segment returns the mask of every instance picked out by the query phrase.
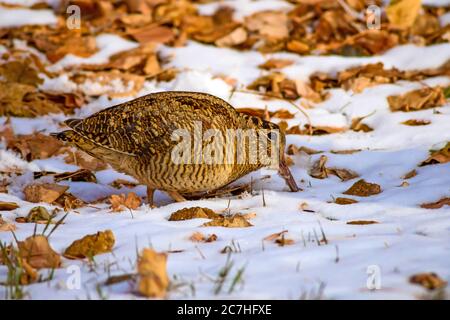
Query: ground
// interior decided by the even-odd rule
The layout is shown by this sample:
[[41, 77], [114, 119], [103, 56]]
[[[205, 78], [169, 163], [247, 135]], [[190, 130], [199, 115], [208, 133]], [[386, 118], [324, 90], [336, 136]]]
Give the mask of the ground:
[[[296, 153], [292, 158], [291, 170], [302, 192], [291, 193], [274, 170], [263, 169], [252, 174], [253, 191], [244, 195], [175, 203], [163, 192], [156, 192], [157, 209], [143, 204], [133, 211], [112, 212], [107, 201], [71, 210], [65, 220], [50, 237], [50, 245], [60, 254], [76, 239], [104, 230], [113, 230], [116, 242], [112, 252], [96, 256], [94, 261], [62, 259], [62, 268], [55, 269], [53, 280], [24, 286], [26, 297], [34, 299], [139, 299], [134, 282], [127, 281], [105, 287], [104, 282], [109, 276], [135, 273], [137, 254], [145, 247], [168, 253], [167, 270], [171, 284], [166, 296], [170, 299], [414, 299], [432, 297], [432, 293], [408, 280], [411, 275], [433, 271], [446, 281], [450, 280], [450, 206], [434, 209], [421, 208], [422, 204], [435, 202], [450, 195], [450, 163], [419, 166], [435, 150], [443, 148], [450, 139], [450, 104], [412, 112], [391, 112], [386, 98], [426, 86], [450, 86], [449, 76], [430, 77], [422, 81], [401, 81], [369, 87], [358, 93], [340, 88], [330, 89], [328, 99], [304, 110], [308, 117], [285, 99], [267, 99], [255, 93], [234, 89], [223, 76], [234, 79], [242, 86], [248, 85], [263, 73], [257, 66], [272, 58], [290, 59], [294, 63], [281, 70], [291, 79], [307, 80], [314, 72], [334, 73], [368, 63], [383, 62], [385, 68], [395, 67], [401, 70], [419, 70], [439, 67], [450, 58], [450, 43], [421, 47], [410, 44], [396, 46], [382, 54], [370, 57], [302, 56], [292, 53], [261, 54], [257, 51], [239, 51], [211, 46], [189, 40], [186, 46], [177, 48], [161, 45], [159, 52], [170, 61], [167, 65], [181, 70], [170, 82], [146, 81], [135, 97], [158, 91], [179, 90], [207, 92], [223, 98], [235, 107], [267, 108], [271, 111], [285, 109], [296, 115], [288, 121], [289, 127], [310, 122], [315, 126], [338, 128], [349, 126], [353, 118], [368, 116], [364, 121], [374, 131], [367, 132], [347, 130], [339, 133], [319, 135], [288, 135], [286, 143], [322, 151], [318, 154]], [[19, 209], [1, 212], [3, 219], [9, 223], [29, 212], [36, 204], [24, 200], [23, 187], [33, 182], [33, 171], [65, 172], [80, 169], [75, 164], [66, 164], [62, 155], [27, 162], [3, 144], [0, 150], [0, 171], [13, 167], [20, 168], [24, 174], [15, 176], [6, 193], [0, 193], [0, 201], [17, 202]], [[109, 168], [95, 173], [98, 183], [63, 181], [59, 184], [70, 186], [68, 192], [87, 202], [132, 191], [144, 198], [145, 186], [113, 188], [110, 183], [119, 178], [135, 181], [131, 178]], [[202, 227], [207, 219], [168, 221], [169, 216], [176, 210], [195, 206], [250, 215], [251, 228]], [[137, 47], [134, 41], [109, 34], [97, 36], [98, 53], [88, 58], [66, 57], [50, 67], [57, 71], [66, 64], [101, 63], [117, 52]], [[30, 118], [10, 118], [15, 134], [48, 133], [62, 130], [59, 123], [67, 117], [61, 113]], [[324, 154], [328, 159], [326, 166], [348, 169], [357, 173], [359, 178], [344, 181], [333, 175], [321, 180], [310, 176], [311, 166]], [[130, 96], [110, 99], [101, 95], [76, 111], [71, 117], [83, 117], [107, 107], [130, 100]], [[359, 179], [381, 186], [381, 193], [365, 197], [342, 195]], [[70, 90], [71, 82], [62, 75], [52, 79], [46, 77], [41, 88]], [[20, 241], [33, 234], [36, 224], [16, 223], [15, 235]], [[209, 243], [193, 242], [190, 238], [194, 232], [217, 235], [217, 240]], [[283, 246], [263, 238], [286, 230], [284, 237], [294, 242]], [[227, 262], [233, 264], [222, 288], [218, 288], [217, 278]], [[80, 267], [81, 286], [73, 288], [70, 284], [74, 271], [73, 265]], [[400, 123], [409, 119], [426, 119], [432, 123], [422, 126], [408, 126]], [[338, 197], [352, 198], [359, 202], [349, 205], [338, 205], [334, 200]], [[14, 240], [11, 232], [0, 232], [0, 240], [7, 243]], [[268, 1], [268, 10], [288, 5], [281, 1]], [[236, 5], [239, 14], [244, 16], [263, 9], [256, 6], [248, 12]], [[346, 223], [363, 220], [377, 222], [364, 225]], [[6, 277], [6, 267], [0, 265], [0, 280]], [[200, 7], [208, 14], [214, 4], [205, 4]], [[416, 176], [404, 180], [405, 174], [415, 169]], [[370, 285], [375, 277], [380, 286], [374, 290]], [[7, 288], [0, 285], [0, 298], [5, 296]], [[251, 178], [247, 176], [235, 184], [247, 183]], [[41, 202], [50, 211], [57, 206]], [[37, 224], [37, 233], [41, 232], [46, 225]], [[1, 117], [0, 127], [5, 126], [6, 117]], [[336, 153], [336, 151], [359, 150], [352, 153]], [[45, 277], [50, 270], [44, 269], [39, 272]], [[28, 47], [18, 40], [17, 46]], [[222, 253], [227, 246], [229, 253]]]

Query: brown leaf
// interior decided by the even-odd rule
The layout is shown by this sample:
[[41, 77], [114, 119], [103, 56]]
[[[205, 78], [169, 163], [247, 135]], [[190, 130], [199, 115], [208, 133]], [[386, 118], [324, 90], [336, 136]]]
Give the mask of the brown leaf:
[[240, 215], [235, 215], [231, 216], [219, 216], [215, 218], [211, 221], [203, 224], [204, 227], [220, 227], [235, 228], [248, 227], [253, 226], [253, 225]]
[[288, 25], [288, 19], [287, 14], [283, 12], [271, 11], [260, 11], [246, 17], [244, 21], [246, 28], [251, 31], [257, 33], [263, 37], [268, 39], [275, 40], [287, 38], [289, 34]]
[[194, 232], [190, 237], [189, 239], [194, 242], [203, 242], [207, 243], [216, 241], [217, 239], [217, 235], [213, 234], [210, 235], [206, 237], [205, 235], [199, 232]]
[[128, 181], [130, 180], [120, 179], [116, 179], [116, 180], [109, 184], [113, 187], [117, 189], [119, 189], [123, 187], [132, 188], [136, 187], [138, 184], [134, 182]]
[[297, 93], [298, 93], [300, 97], [310, 100], [316, 103], [322, 102], [325, 99], [326, 95], [322, 95], [318, 92], [314, 91], [314, 90], [309, 84], [305, 82], [300, 80], [296, 80], [295, 82]]
[[362, 119], [363, 120], [368, 117], [366, 116], [362, 117], [353, 118], [351, 124], [350, 129], [357, 132], [363, 131], [361, 132], [370, 132], [374, 130], [369, 126], [366, 124], [362, 123]]
[[20, 205], [16, 205], [18, 204], [13, 202], [8, 202], [0, 201], [0, 211], [9, 211], [14, 210], [20, 207], [18, 206]]
[[215, 41], [216, 46], [221, 47], [231, 47], [242, 44], [243, 43], [247, 40], [247, 32], [244, 28], [240, 27], [238, 27], [230, 33], [225, 36], [220, 38]]
[[428, 272], [430, 273], [421, 273], [412, 275], [409, 279], [409, 282], [413, 284], [417, 284], [429, 290], [433, 290], [443, 288], [447, 286], [447, 282], [440, 278], [437, 274], [433, 272]]
[[46, 268], [59, 268], [61, 265], [61, 260], [60, 255], [53, 250], [50, 246], [46, 237], [42, 235], [37, 235], [26, 238], [24, 241], [18, 241], [18, 245], [19, 253], [20, 257], [24, 259], [30, 266], [37, 269]]
[[20, 135], [16, 137], [8, 143], [8, 148], [21, 153], [22, 157], [26, 160], [31, 161], [37, 159], [46, 159], [56, 154], [60, 149], [63, 145], [61, 142], [54, 138], [40, 133], [33, 133], [35, 134], [24, 135]]
[[443, 148], [438, 150], [432, 151], [430, 156], [424, 161], [419, 165], [422, 166], [434, 164], [441, 164], [446, 163], [450, 161], [450, 142], [447, 142], [447, 143]]
[[135, 210], [136, 209], [140, 206], [142, 202], [140, 197], [138, 196], [133, 192], [129, 192], [125, 197], [125, 194], [115, 195], [111, 195], [110, 199], [109, 199], [111, 204], [111, 208], [113, 212], [118, 212], [123, 211], [125, 207], [131, 210]]
[[322, 152], [324, 151], [320, 151], [309, 148], [304, 146], [298, 147], [292, 144], [290, 144], [287, 149], [287, 154], [292, 155], [296, 155], [303, 152], [309, 155], [317, 154]]
[[30, 85], [36, 87], [44, 82], [38, 75], [38, 71], [30, 66], [29, 62], [23, 61], [11, 61], [0, 65], [0, 74], [7, 82], [12, 83], [20, 83], [26, 85]]
[[25, 200], [27, 201], [36, 203], [41, 202], [53, 203], [56, 200], [64, 193], [70, 188], [67, 186], [62, 186], [57, 184], [47, 183], [41, 184], [32, 184], [25, 187], [23, 191], [25, 196]]
[[394, 1], [391, 1], [386, 8], [386, 13], [390, 23], [394, 26], [398, 28], [404, 29], [412, 26], [418, 15], [421, 8], [421, 0], [398, 0]]
[[262, 240], [269, 241], [273, 241], [280, 237], [289, 231], [287, 230], [283, 230], [283, 231], [276, 233], [274, 233], [268, 236], [267, 236]]
[[403, 176], [402, 179], [409, 179], [415, 177], [417, 175], [417, 171], [414, 169], [410, 171]]
[[422, 204], [421, 207], [421, 208], [432, 209], [437, 209], [441, 208], [445, 205], [450, 206], [450, 197], [445, 197], [447, 198], [443, 198], [435, 202]]
[[175, 36], [173, 30], [167, 27], [152, 24], [139, 28], [127, 28], [126, 33], [140, 43], [144, 44], [153, 42], [154, 43], [168, 43], [173, 40]]
[[410, 126], [423, 126], [428, 125], [432, 122], [428, 120], [416, 119], [410, 119], [403, 122], [402, 123], [402, 124]]
[[54, 201], [54, 204], [56, 204], [62, 207], [63, 207], [65, 212], [82, 207], [86, 204], [85, 203], [84, 201], [76, 197], [73, 194], [66, 192], [64, 194], [60, 196], [57, 200]]
[[138, 287], [139, 293], [147, 297], [152, 297], [163, 298], [166, 294], [169, 283], [169, 278], [167, 274], [167, 255], [164, 253], [158, 253], [151, 249], [145, 248], [141, 253], [138, 259], [137, 267], [139, 276]]
[[285, 59], [281, 59], [271, 58], [264, 63], [258, 66], [259, 68], [267, 70], [278, 69], [280, 69], [293, 64], [294, 62], [291, 60]]
[[358, 201], [350, 198], [339, 197], [335, 199], [335, 203], [341, 205], [347, 205], [355, 203], [358, 203]]
[[332, 167], [334, 168], [327, 168], [328, 175], [329, 174], [334, 175], [341, 179], [341, 181], [346, 181], [359, 177], [359, 175], [355, 172], [351, 170], [347, 169], [336, 168]]
[[363, 225], [374, 224], [378, 224], [379, 222], [371, 220], [355, 220], [353, 221], [349, 221], [345, 224], [352, 225]]
[[294, 240], [285, 238], [285, 235], [283, 234], [282, 233], [281, 237], [275, 240], [275, 243], [279, 245], [280, 246], [291, 245], [295, 243]]
[[52, 218], [56, 215], [54, 214], [50, 214], [45, 207], [39, 206], [38, 206], [31, 209], [26, 217], [20, 217], [16, 218], [16, 222], [23, 223], [38, 223], [43, 224], [52, 223]]
[[364, 179], [360, 179], [351, 186], [347, 191], [343, 192], [344, 194], [358, 196], [365, 197], [378, 194], [382, 192], [381, 188], [378, 184], [366, 182]]
[[194, 207], [190, 207], [192, 208], [184, 208], [177, 211], [171, 214], [170, 218], [169, 216], [169, 221], [178, 221], [194, 219], [198, 218], [209, 219], [213, 219], [219, 216], [212, 210], [208, 208]]
[[309, 173], [313, 177], [318, 179], [322, 179], [326, 178], [330, 175], [335, 175], [343, 181], [351, 180], [359, 176], [358, 174], [352, 171], [347, 169], [333, 168], [327, 168], [326, 163], [328, 159], [325, 155], [322, 155], [313, 165]]
[[71, 259], [76, 259], [91, 258], [96, 255], [104, 253], [110, 252], [114, 246], [115, 242], [115, 237], [111, 230], [104, 231], [100, 231], [95, 234], [87, 235], [80, 239], [73, 242], [64, 252], [64, 257]]
[[438, 107], [445, 104], [446, 100], [442, 88], [440, 87], [430, 88], [432, 87], [427, 87], [421, 89], [413, 90], [401, 95], [394, 95], [387, 98], [391, 111], [413, 111], [430, 108]]

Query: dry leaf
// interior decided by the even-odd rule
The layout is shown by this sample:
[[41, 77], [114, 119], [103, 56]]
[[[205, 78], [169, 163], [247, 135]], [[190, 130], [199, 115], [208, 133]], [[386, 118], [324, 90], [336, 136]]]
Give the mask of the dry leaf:
[[13, 202], [8, 202], [0, 201], [0, 211], [9, 211], [14, 210], [20, 207], [18, 206], [20, 205], [16, 205], [18, 204]]
[[194, 232], [190, 237], [189, 239], [194, 242], [203, 242], [207, 243], [216, 241], [217, 239], [217, 235], [213, 234], [206, 236], [203, 234], [199, 232]]
[[11, 149], [20, 153], [25, 160], [30, 161], [38, 159], [46, 159], [58, 153], [63, 145], [61, 142], [54, 138], [40, 133], [33, 133], [35, 134], [24, 135], [20, 135], [9, 141], [7, 147]]
[[225, 36], [220, 38], [215, 41], [216, 46], [221, 47], [230, 47], [242, 44], [243, 43], [247, 40], [247, 32], [244, 28], [240, 27], [234, 30], [230, 33]]
[[116, 180], [109, 184], [113, 187], [117, 189], [119, 189], [123, 187], [132, 188], [136, 187], [138, 184], [134, 182], [128, 181], [130, 180], [120, 179], [116, 179]]
[[447, 142], [447, 143], [443, 148], [438, 150], [432, 151], [431, 155], [424, 161], [419, 165], [422, 166], [433, 164], [441, 164], [446, 163], [450, 161], [450, 142]]
[[112, 249], [115, 243], [115, 239], [114, 235], [110, 229], [105, 231], [98, 232], [95, 234], [87, 235], [80, 239], [75, 241], [66, 249], [64, 253], [64, 257], [71, 259], [76, 259], [91, 258], [96, 255], [104, 253], [111, 252]]
[[381, 193], [381, 188], [378, 184], [366, 182], [364, 179], [360, 179], [351, 186], [347, 191], [343, 192], [344, 194], [358, 196], [365, 197], [378, 194]]
[[83, 182], [88, 182], [97, 183], [97, 181], [96, 177], [90, 170], [84, 169], [79, 169], [79, 170], [72, 172], [67, 172], [59, 173], [54, 175], [54, 181], [57, 182], [65, 180]]
[[36, 203], [41, 202], [53, 203], [56, 200], [69, 189], [69, 187], [56, 184], [48, 183], [44, 183], [42, 184], [32, 184], [25, 187], [23, 191], [25, 196], [25, 200], [27, 201]]
[[288, 19], [287, 14], [283, 12], [269, 11], [260, 11], [246, 17], [244, 22], [247, 29], [253, 32], [257, 33], [263, 37], [273, 40], [277, 40], [287, 38], [289, 34], [288, 25]]
[[307, 154], [310, 155], [321, 153], [324, 151], [313, 150], [315, 149], [309, 148], [304, 146], [298, 147], [292, 144], [290, 144], [287, 149], [287, 154], [290, 155], [296, 155], [302, 153], [302, 152]]
[[379, 222], [371, 220], [355, 220], [353, 221], [349, 221], [345, 224], [352, 225], [363, 225], [374, 224], [378, 224]]
[[127, 28], [126, 33], [140, 43], [144, 44], [151, 43], [167, 43], [173, 40], [175, 36], [171, 28], [152, 24], [139, 28]]
[[76, 197], [70, 193], [67, 192], [62, 195], [56, 200], [55, 200], [53, 204], [56, 204], [62, 207], [63, 207], [65, 212], [82, 207], [86, 204], [85, 203], [84, 201]]
[[416, 119], [410, 119], [403, 122], [402, 123], [402, 124], [410, 126], [423, 126], [428, 125], [432, 122], [428, 120]]
[[435, 273], [433, 272], [429, 272], [431, 273], [421, 273], [413, 275], [409, 278], [409, 282], [413, 284], [417, 284], [429, 290], [433, 290], [443, 288], [447, 286], [447, 282], [445, 281], [441, 278]]
[[129, 192], [125, 197], [125, 194], [115, 195], [111, 195], [111, 196], [109, 200], [111, 204], [111, 208], [113, 212], [118, 212], [123, 211], [125, 207], [131, 210], [135, 210], [136, 209], [140, 206], [142, 202], [140, 197], [138, 196], [133, 192]]
[[235, 215], [231, 216], [219, 216], [215, 218], [211, 221], [203, 224], [204, 227], [220, 227], [235, 228], [248, 227], [253, 226], [253, 225], [240, 215]]
[[46, 237], [42, 235], [37, 235], [26, 238], [24, 241], [18, 241], [18, 245], [19, 253], [20, 257], [24, 259], [30, 266], [37, 269], [46, 268], [59, 268], [61, 264], [61, 260], [60, 255], [53, 250], [50, 246]]
[[266, 62], [258, 66], [259, 68], [267, 70], [278, 69], [280, 69], [293, 64], [294, 63], [292, 60], [284, 59], [279, 59], [273, 58], [266, 61]]
[[357, 132], [363, 131], [361, 132], [370, 132], [374, 130], [369, 126], [366, 124], [362, 123], [362, 119], [363, 120], [369, 116], [365, 116], [363, 117], [359, 117], [352, 119], [350, 129]]
[[137, 267], [139, 276], [138, 287], [139, 293], [147, 297], [152, 297], [163, 298], [166, 294], [169, 283], [169, 278], [167, 274], [167, 255], [164, 253], [158, 253], [151, 249], [145, 248], [141, 253], [138, 259]]
[[391, 111], [413, 111], [430, 108], [438, 107], [446, 103], [446, 101], [442, 87], [427, 87], [421, 89], [413, 90], [401, 95], [388, 96], [387, 98]]
[[52, 218], [54, 218], [55, 214], [50, 214], [45, 207], [39, 206], [31, 209], [26, 217], [19, 217], [14, 221], [21, 223], [36, 223], [43, 224], [52, 223]]
[[177, 211], [171, 214], [170, 218], [169, 216], [169, 221], [178, 221], [194, 219], [198, 218], [209, 219], [213, 219], [219, 216], [212, 210], [208, 208], [196, 207], [192, 207], [190, 208], [184, 208]]
[[437, 209], [441, 208], [445, 205], [450, 206], [450, 197], [445, 197], [447, 198], [443, 198], [435, 202], [422, 204], [421, 207], [421, 208], [432, 209]]
[[416, 19], [418, 15], [421, 8], [421, 0], [395, 0], [390, 2], [386, 8], [386, 12], [389, 22], [395, 27], [403, 29], [411, 27]]
[[403, 176], [402, 179], [409, 179], [415, 177], [417, 175], [417, 171], [414, 169], [410, 171]]
[[322, 155], [313, 165], [309, 173], [312, 177], [320, 179], [326, 178], [330, 175], [335, 175], [343, 181], [351, 180], [359, 176], [358, 174], [352, 171], [347, 169], [334, 168], [328, 168], [325, 166], [328, 159], [325, 155]]
[[335, 199], [335, 203], [341, 205], [347, 205], [355, 203], [358, 203], [358, 201], [350, 198], [339, 197]]
[[323, 96], [318, 92], [314, 91], [314, 90], [310, 85], [303, 81], [297, 79], [295, 82], [297, 93], [298, 93], [300, 97], [310, 100], [316, 103], [322, 102], [325, 98], [327, 96]]

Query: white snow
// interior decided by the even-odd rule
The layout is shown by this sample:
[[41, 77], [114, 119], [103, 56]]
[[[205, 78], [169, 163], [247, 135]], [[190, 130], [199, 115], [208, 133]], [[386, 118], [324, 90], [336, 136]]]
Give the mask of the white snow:
[[56, 24], [57, 19], [52, 10], [44, 9], [38, 10], [34, 10], [18, 8], [7, 8], [0, 6], [0, 28], [11, 27], [17, 27], [25, 25], [47, 25]]
[[[135, 272], [136, 249], [151, 247], [158, 251], [182, 251], [168, 254], [168, 273], [173, 284], [181, 286], [169, 292], [168, 299], [205, 298], [298, 299], [306, 294], [306, 298], [318, 298], [316, 293], [324, 283], [323, 297], [331, 299], [417, 299], [428, 293], [424, 289], [408, 282], [409, 275], [421, 272], [435, 272], [445, 280], [450, 281], [450, 208], [424, 209], [419, 205], [450, 196], [450, 163], [418, 167], [419, 163], [428, 157], [430, 149], [441, 148], [450, 138], [450, 105], [414, 112], [390, 112], [386, 96], [402, 93], [425, 86], [450, 85], [450, 77], [437, 77], [418, 82], [403, 81], [371, 87], [358, 94], [340, 89], [330, 90], [330, 99], [305, 109], [313, 125], [348, 127], [354, 117], [371, 115], [363, 121], [375, 130], [368, 133], [348, 131], [343, 133], [319, 136], [289, 135], [286, 142], [323, 151], [328, 158], [327, 166], [355, 170], [363, 179], [380, 185], [383, 193], [365, 198], [341, 195], [357, 180], [342, 182], [334, 175], [322, 180], [309, 177], [308, 170], [322, 154], [293, 156], [292, 173], [303, 192], [289, 193], [284, 183], [273, 170], [263, 169], [243, 178], [240, 182], [255, 181], [254, 192], [241, 198], [223, 198], [175, 203], [163, 192], [156, 191], [156, 209], [143, 205], [137, 210], [112, 213], [105, 202], [71, 211], [66, 220], [50, 238], [51, 246], [60, 253], [77, 238], [110, 228], [117, 238], [113, 252], [95, 257], [95, 273], [87, 262], [63, 259], [63, 268], [56, 270], [53, 281], [25, 286], [29, 299], [52, 299], [100, 298], [96, 287], [111, 276]], [[306, 79], [314, 72], [336, 72], [353, 66], [382, 61], [386, 68], [394, 67], [404, 70], [422, 69], [438, 67], [450, 58], [450, 44], [441, 44], [427, 47], [405, 46], [396, 47], [382, 55], [368, 58], [354, 58], [331, 56], [300, 56], [288, 53], [264, 55], [256, 52], [242, 52], [190, 42], [186, 47], [175, 48], [161, 47], [162, 54], [173, 58], [169, 65], [181, 69], [176, 78], [168, 83], [147, 81], [138, 96], [163, 90], [189, 90], [207, 92], [220, 96], [236, 107], [266, 107], [270, 110], [289, 109], [296, 117], [288, 121], [289, 125], [309, 123], [307, 119], [293, 104], [278, 99], [266, 100], [256, 94], [236, 91], [220, 77], [225, 76], [235, 79], [240, 89], [264, 73], [256, 67], [271, 57], [293, 59], [294, 64], [281, 70], [292, 79]], [[27, 162], [1, 144], [0, 151], [0, 171], [10, 170], [15, 167], [26, 172], [13, 178], [8, 194], [0, 193], [0, 201], [15, 201], [21, 206], [18, 210], [1, 212], [4, 219], [12, 223], [17, 216], [25, 216], [35, 204], [23, 201], [22, 188], [33, 181], [32, 171], [45, 170], [59, 172], [75, 170], [77, 166], [65, 164], [61, 156]], [[171, 222], [166, 219], [177, 209], [195, 206], [206, 207], [216, 210], [230, 209], [232, 213], [257, 213], [250, 228], [201, 227], [205, 219]], [[135, 180], [110, 168], [96, 173], [98, 183], [74, 182], [60, 182], [70, 186], [69, 192], [87, 201], [94, 201], [114, 194], [132, 191], [144, 197], [145, 187], [113, 189], [109, 184], [117, 178]], [[82, 63], [105, 63], [112, 54], [134, 48], [137, 44], [114, 35], [99, 35], [96, 40], [100, 51], [89, 58], [67, 56], [51, 68], [55, 70]], [[11, 123], [17, 135], [41, 131], [47, 133], [61, 130], [59, 123], [67, 117], [61, 114], [29, 119], [12, 118]], [[234, 266], [222, 292], [215, 296], [213, 282], [226, 262], [227, 255], [220, 253], [223, 248], [232, 245], [241, 248], [231, 255]], [[135, 97], [109, 99], [103, 95], [91, 101], [76, 112], [76, 117], [84, 117], [109, 106], [128, 101]], [[101, 286], [103, 294], [112, 299], [135, 299], [133, 288], [126, 282], [111, 286]], [[44, 80], [43, 88], [70, 91], [76, 88], [66, 75]], [[280, 1], [257, 2], [248, 8], [238, 1], [232, 2], [242, 14], [277, 6]], [[262, 239], [271, 234], [288, 229], [286, 237], [296, 242], [283, 248]], [[381, 290], [369, 290], [366, 285], [371, 265], [381, 269]], [[78, 266], [81, 271], [81, 288], [68, 288], [69, 266]], [[188, 239], [194, 232], [218, 235], [218, 241], [210, 243], [194, 243]], [[35, 228], [34, 224], [17, 224], [16, 236], [19, 240], [30, 236]], [[240, 267], [245, 267], [242, 281], [233, 292], [228, 293], [232, 278]], [[413, 127], [399, 124], [407, 119], [422, 119], [431, 121], [430, 125]], [[342, 196], [357, 199], [359, 203], [343, 206], [333, 203], [333, 199]], [[350, 220], [376, 220], [379, 224], [365, 225], [347, 225]], [[408, 180], [409, 186], [402, 186], [404, 175], [414, 168], [418, 175]], [[10, 233], [0, 231], [0, 241], [9, 242], [14, 239]], [[362, 149], [352, 154], [335, 154], [330, 151]], [[329, 243], [317, 243], [316, 236], [322, 238], [322, 229]], [[0, 279], [6, 278], [6, 268], [0, 265]], [[217, 4], [200, 5], [205, 11]], [[0, 286], [0, 296], [4, 296], [6, 287]], [[44, 225], [37, 225], [37, 232], [43, 231]], [[264, 189], [265, 207], [260, 189]], [[40, 204], [52, 210], [53, 205]], [[0, 120], [1, 131], [5, 119]]]

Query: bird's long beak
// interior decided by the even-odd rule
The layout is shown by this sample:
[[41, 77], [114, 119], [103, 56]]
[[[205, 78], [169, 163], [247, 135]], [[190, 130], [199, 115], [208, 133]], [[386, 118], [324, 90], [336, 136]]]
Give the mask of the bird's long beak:
[[300, 189], [297, 185], [293, 176], [285, 161], [284, 157], [280, 160], [279, 167], [279, 171], [280, 176], [284, 178], [287, 184], [292, 192], [298, 192]]

